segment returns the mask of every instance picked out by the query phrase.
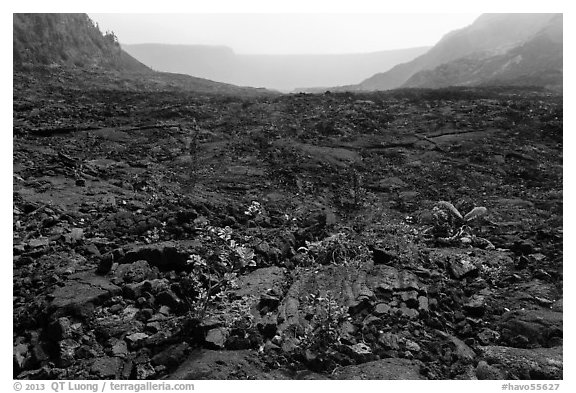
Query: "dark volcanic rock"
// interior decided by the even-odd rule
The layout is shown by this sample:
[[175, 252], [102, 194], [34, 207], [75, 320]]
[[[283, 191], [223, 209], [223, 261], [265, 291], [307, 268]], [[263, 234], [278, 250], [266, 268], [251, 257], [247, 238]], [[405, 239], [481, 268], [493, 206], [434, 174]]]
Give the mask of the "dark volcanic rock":
[[54, 341], [59, 341], [63, 339], [70, 338], [72, 333], [71, 324], [70, 320], [66, 317], [61, 317], [54, 321], [47, 327], [46, 332], [46, 336], [50, 339]]
[[494, 366], [489, 365], [486, 361], [482, 360], [478, 364], [475, 371], [476, 376], [478, 380], [499, 380], [506, 379], [504, 373]]
[[268, 291], [271, 290], [281, 293], [281, 289], [286, 282], [285, 269], [275, 266], [272, 267], [260, 268], [246, 275], [242, 276], [238, 279], [238, 285], [239, 289], [233, 291], [234, 295], [239, 298], [250, 296], [259, 298]]
[[487, 346], [479, 348], [480, 355], [491, 365], [496, 366], [502, 371], [507, 379], [563, 379], [563, 366], [562, 347], [546, 348], [525, 349], [497, 346]]
[[[293, 334], [294, 329], [303, 331], [310, 323], [306, 316], [313, 315], [318, 319], [326, 318], [327, 308], [320, 303], [314, 303], [308, 294], [322, 293], [343, 307], [347, 306], [351, 315], [367, 313], [371, 306], [370, 296], [390, 296], [394, 293], [413, 292], [409, 297], [415, 301], [413, 305], [418, 306], [417, 296], [418, 291], [424, 291], [425, 287], [413, 273], [386, 265], [377, 265], [367, 264], [359, 267], [345, 266], [323, 266], [318, 269], [304, 272], [293, 284], [282, 301], [278, 313], [279, 333], [285, 332], [289, 335]], [[417, 318], [419, 314], [415, 309], [404, 307], [398, 312], [409, 318]], [[383, 306], [379, 306], [378, 312], [385, 312], [392, 311]]]
[[372, 250], [373, 254], [373, 260], [375, 264], [388, 264], [398, 259], [398, 257], [396, 254], [385, 249], [379, 248], [375, 248]]
[[145, 260], [139, 260], [129, 264], [125, 264], [119, 265], [117, 269], [114, 272], [114, 279], [120, 282], [124, 282], [128, 283], [132, 282], [137, 283], [145, 280], [149, 280], [156, 279], [158, 275], [156, 271], [150, 267], [149, 263]]
[[224, 328], [218, 328], [211, 329], [207, 332], [205, 340], [207, 345], [212, 348], [216, 349], [220, 349], [224, 348], [229, 332]]
[[188, 343], [184, 342], [182, 343], [173, 345], [165, 349], [152, 357], [151, 361], [152, 365], [157, 366], [162, 365], [170, 369], [175, 367], [182, 363], [190, 347]]
[[141, 260], [145, 260], [152, 266], [158, 267], [161, 271], [178, 270], [182, 270], [186, 268], [188, 259], [191, 253], [191, 249], [198, 243], [194, 241], [169, 241], [153, 244], [136, 246], [127, 252], [121, 262], [124, 263], [132, 263]]
[[449, 268], [451, 273], [455, 278], [460, 279], [466, 277], [464, 276], [469, 276], [474, 275], [478, 273], [478, 267], [471, 262], [470, 260], [466, 259], [459, 260], [455, 260], [450, 263]]
[[547, 347], [561, 344], [563, 335], [563, 313], [543, 309], [537, 310], [517, 310], [508, 312], [503, 315], [499, 324], [503, 340], [511, 344], [518, 344], [519, 339], [527, 344], [535, 344]]
[[59, 287], [52, 293], [53, 299], [50, 305], [50, 309], [56, 315], [63, 315], [67, 313], [74, 313], [81, 316], [85, 316], [91, 313], [91, 309], [96, 305], [111, 297], [120, 293], [120, 288], [112, 284], [109, 280], [90, 272], [85, 272], [72, 275], [63, 287]]
[[379, 360], [352, 366], [348, 366], [337, 369], [332, 375], [332, 379], [347, 380], [417, 380], [426, 379], [420, 373], [420, 362], [406, 359], [393, 358]]
[[116, 379], [121, 370], [122, 362], [120, 358], [114, 357], [103, 357], [95, 360], [91, 367], [90, 371], [98, 376], [102, 378], [111, 379]]
[[249, 350], [226, 351], [200, 350], [191, 353], [186, 361], [179, 366], [176, 371], [169, 375], [167, 379], [180, 380], [216, 380], [239, 379], [288, 379], [287, 377], [283, 377], [281, 373], [265, 371], [265, 367], [260, 361], [256, 352]]

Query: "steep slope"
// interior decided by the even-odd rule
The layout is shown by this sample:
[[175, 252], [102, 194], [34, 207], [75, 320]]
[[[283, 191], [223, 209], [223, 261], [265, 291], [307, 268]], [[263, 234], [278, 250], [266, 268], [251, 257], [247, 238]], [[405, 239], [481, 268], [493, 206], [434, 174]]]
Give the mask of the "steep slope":
[[552, 87], [558, 87], [562, 85], [563, 59], [563, 20], [562, 15], [557, 15], [542, 29], [530, 39], [522, 44], [507, 51], [503, 54], [492, 55], [491, 53], [479, 52], [444, 64], [431, 70], [422, 71], [413, 75], [402, 87], [424, 87], [433, 88], [458, 85], [492, 85], [497, 84], [520, 85], [532, 85]]
[[356, 85], [343, 87], [342, 90], [385, 90], [400, 87], [413, 75], [421, 71], [433, 69], [440, 65], [468, 56], [484, 53], [482, 56], [503, 54], [512, 48], [519, 46], [543, 28], [554, 18], [557, 14], [483, 14], [471, 25], [462, 29], [453, 31], [444, 36], [435, 46], [426, 53], [410, 62], [398, 65], [387, 72], [377, 74]]
[[55, 14], [13, 14], [13, 63], [15, 67], [25, 64], [40, 65], [61, 64], [79, 67], [98, 67], [106, 69], [141, 72], [152, 72], [149, 68], [132, 57], [121, 49], [113, 32], [102, 35], [99, 29], [89, 18], [86, 14]]
[[322, 55], [253, 55], [237, 54], [228, 47], [193, 45], [138, 44], [122, 45], [123, 49], [142, 62], [159, 71], [177, 72], [233, 84], [287, 90], [304, 87], [329, 86], [353, 83], [377, 72], [388, 69], [399, 63], [409, 61], [426, 52], [430, 48], [424, 47], [366, 53]]
[[272, 92], [261, 89], [246, 88], [193, 77], [186, 75], [154, 71], [122, 50], [115, 35], [111, 33], [102, 34], [96, 24], [85, 14], [13, 14], [13, 53], [14, 89], [52, 89], [56, 88], [77, 89], [97, 89], [163, 91], [189, 91], [201, 93], [244, 95], [258, 95]]

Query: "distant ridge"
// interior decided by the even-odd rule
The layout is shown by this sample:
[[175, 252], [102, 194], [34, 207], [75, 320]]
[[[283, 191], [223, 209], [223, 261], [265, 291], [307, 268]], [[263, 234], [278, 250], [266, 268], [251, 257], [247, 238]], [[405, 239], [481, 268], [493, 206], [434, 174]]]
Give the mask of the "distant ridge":
[[[546, 85], [558, 83], [558, 73], [563, 71], [557, 67], [557, 59], [562, 57], [561, 46], [555, 41], [553, 47], [545, 48], [545, 30], [551, 29], [562, 33], [562, 14], [483, 14], [470, 26], [448, 33], [430, 50], [412, 61], [398, 65], [386, 72], [376, 74], [358, 84], [338, 87], [332, 90], [355, 91], [387, 90], [402, 87], [439, 87], [455, 85], [474, 85], [504, 83]], [[505, 70], [501, 68], [509, 61], [518, 61], [518, 56], [524, 54], [523, 60], [519, 67], [507, 65]], [[537, 53], [540, 49], [542, 57], [553, 56], [554, 67], [550, 64], [542, 68], [544, 61]], [[549, 78], [546, 73], [557, 75]]]
[[140, 61], [156, 70], [162, 71], [184, 73], [195, 76], [239, 85], [270, 88], [288, 91], [298, 87], [315, 86], [329, 86], [337, 84], [353, 83], [379, 71], [386, 70], [397, 64], [411, 60], [426, 52], [430, 47], [424, 47], [366, 53], [321, 55], [255, 55], [237, 54], [230, 48], [222, 46], [150, 44], [138, 44], [128, 45], [122, 44], [122, 48]]

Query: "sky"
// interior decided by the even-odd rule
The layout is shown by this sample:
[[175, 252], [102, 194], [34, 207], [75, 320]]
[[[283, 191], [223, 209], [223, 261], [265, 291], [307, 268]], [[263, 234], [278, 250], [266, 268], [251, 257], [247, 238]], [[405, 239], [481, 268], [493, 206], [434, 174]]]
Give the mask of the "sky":
[[426, 46], [431, 46], [438, 42], [442, 36], [452, 30], [462, 28], [472, 23], [481, 13], [436, 13], [432, 14], [402, 13], [237, 13], [195, 13], [177, 14], [157, 13], [153, 14], [121, 13], [88, 13], [93, 20], [98, 23], [102, 32], [112, 30], [123, 44], [151, 43], [228, 46], [239, 54], [319, 54], [358, 53]]

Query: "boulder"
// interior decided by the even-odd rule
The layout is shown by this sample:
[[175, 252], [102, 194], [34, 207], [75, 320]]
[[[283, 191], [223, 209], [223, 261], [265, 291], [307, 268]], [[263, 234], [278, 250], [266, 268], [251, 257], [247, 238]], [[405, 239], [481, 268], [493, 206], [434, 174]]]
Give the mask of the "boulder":
[[420, 373], [420, 362], [412, 360], [397, 358], [389, 358], [365, 363], [357, 365], [346, 366], [335, 370], [332, 376], [333, 379], [344, 380], [419, 380], [426, 379]]
[[563, 313], [545, 309], [536, 309], [534, 310], [515, 310], [503, 314], [499, 323], [502, 339], [506, 342], [516, 346], [523, 342], [527, 345], [537, 345], [547, 347], [553, 346], [561, 343], [563, 335]]
[[547, 380], [554, 379], [558, 380], [563, 378], [563, 364], [562, 347], [526, 349], [500, 346], [487, 346], [483, 347], [479, 347], [480, 356], [482, 356], [486, 362], [492, 366], [497, 366], [502, 372], [506, 379], [528, 379]]
[[189, 255], [194, 252], [194, 247], [198, 245], [198, 241], [168, 241], [146, 245], [136, 245], [126, 252], [120, 263], [132, 263], [141, 260], [145, 260], [152, 266], [156, 267], [162, 271], [166, 271], [175, 270], [179, 271], [186, 268]]
[[151, 364], [155, 366], [164, 366], [169, 369], [176, 367], [184, 360], [188, 352], [190, 347], [188, 343], [184, 342], [178, 344], [172, 345], [153, 356], [151, 360]]
[[149, 280], [156, 279], [158, 275], [156, 271], [151, 268], [149, 264], [146, 260], [139, 260], [129, 264], [123, 264], [118, 266], [114, 273], [114, 279], [118, 281], [118, 283], [122, 282], [131, 283], [137, 283], [145, 280]]
[[270, 372], [260, 360], [257, 352], [250, 350], [230, 350], [226, 351], [204, 350], [194, 350], [188, 357], [172, 374], [168, 375], [167, 379], [174, 380], [210, 380], [263, 379], [290, 379], [279, 372]]
[[285, 269], [275, 266], [270, 267], [261, 268], [238, 278], [238, 289], [232, 292], [234, 296], [238, 298], [251, 297], [259, 298], [270, 290], [277, 292], [282, 293], [282, 288], [286, 281], [286, 276]]
[[105, 379], [115, 379], [121, 370], [122, 364], [121, 358], [105, 356], [97, 359], [94, 361], [90, 369], [91, 373]]
[[52, 294], [53, 298], [49, 306], [49, 310], [56, 317], [71, 313], [84, 317], [90, 315], [95, 305], [100, 304], [111, 297], [120, 293], [121, 289], [105, 278], [97, 275], [92, 272], [82, 272], [70, 276], [68, 280], [63, 287], [58, 287]]

